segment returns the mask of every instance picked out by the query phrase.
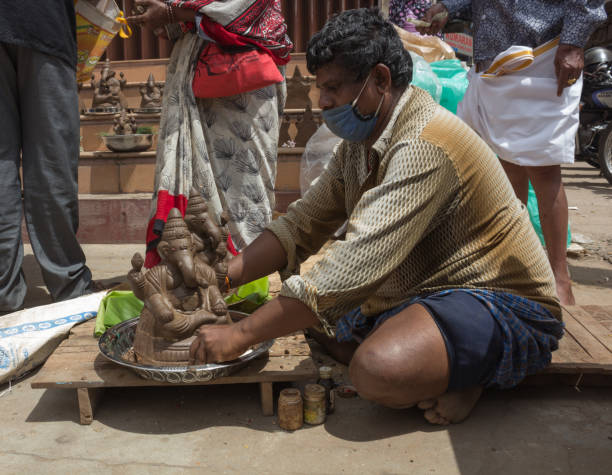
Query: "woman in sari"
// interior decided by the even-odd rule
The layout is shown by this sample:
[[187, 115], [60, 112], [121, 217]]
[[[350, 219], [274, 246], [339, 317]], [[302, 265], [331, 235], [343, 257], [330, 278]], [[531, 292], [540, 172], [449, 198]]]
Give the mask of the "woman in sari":
[[[167, 70], [158, 142], [154, 192], [151, 217], [147, 230], [147, 255], [144, 266], [151, 267], [159, 262], [156, 247], [169, 211], [176, 207], [184, 214], [191, 189], [196, 189], [208, 203], [209, 212], [218, 218], [226, 210], [231, 237], [228, 243], [230, 250], [243, 248], [256, 238], [272, 218], [279, 127], [286, 96], [284, 71], [292, 46], [280, 7], [280, 0], [197, 0], [187, 1], [135, 0], [136, 8], [144, 7], [144, 13], [129, 18], [130, 22], [150, 28], [157, 34], [166, 35], [175, 42]], [[209, 59], [205, 57], [211, 44], [225, 51], [241, 51], [255, 49], [268, 55], [280, 71], [279, 82], [255, 90], [218, 92], [217, 97], [198, 98], [194, 94], [192, 84], [196, 70]]]

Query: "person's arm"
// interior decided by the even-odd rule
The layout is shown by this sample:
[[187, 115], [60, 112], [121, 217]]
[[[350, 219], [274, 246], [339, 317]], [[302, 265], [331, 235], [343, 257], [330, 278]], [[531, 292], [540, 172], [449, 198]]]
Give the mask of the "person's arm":
[[431, 24], [429, 27], [418, 27], [416, 28], [419, 33], [429, 35], [436, 35], [442, 30], [448, 21], [449, 16], [471, 5], [471, 0], [444, 0], [443, 2], [435, 3], [427, 10], [422, 20]]
[[193, 9], [184, 8], [173, 5], [175, 2], [168, 3], [162, 0], [135, 0], [134, 5], [145, 9], [144, 13], [127, 17], [127, 21], [131, 23], [149, 28], [155, 31], [162, 27], [171, 23], [171, 20], [175, 22], [194, 22], [197, 11]]
[[232, 289], [252, 281], [271, 274], [287, 266], [287, 255], [285, 250], [278, 238], [269, 230], [264, 230], [264, 232], [259, 236], [239, 254], [230, 260], [228, 266], [228, 275]]
[[554, 62], [558, 83], [557, 96], [561, 95], [564, 88], [570, 86], [579, 78], [584, 66], [584, 55], [583, 48], [591, 34], [597, 26], [607, 18], [603, 0], [567, 0], [564, 21], [559, 44]]
[[[286, 215], [274, 221], [260, 236], [229, 262], [228, 273], [232, 288], [282, 269], [288, 272], [295, 271], [303, 259], [317, 251], [346, 218], [344, 207], [344, 186], [341, 178], [342, 160], [336, 151], [327, 168], [304, 197], [291, 205]], [[222, 326], [207, 325], [200, 327], [190, 349], [190, 363], [229, 361], [242, 354], [250, 345], [315, 325], [319, 319], [306, 304], [295, 298], [279, 297], [261, 307], [248, 317], [234, 325]]]
[[317, 317], [308, 307], [298, 300], [284, 297], [278, 297], [259, 308], [254, 313], [233, 325], [205, 325], [199, 328], [190, 349], [190, 364], [210, 363], [227, 361], [237, 358], [252, 345], [291, 333], [315, 325], [318, 321]]

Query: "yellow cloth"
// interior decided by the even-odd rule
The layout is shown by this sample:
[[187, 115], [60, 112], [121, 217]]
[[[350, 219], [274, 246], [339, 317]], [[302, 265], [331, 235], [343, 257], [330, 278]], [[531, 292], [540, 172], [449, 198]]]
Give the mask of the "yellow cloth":
[[[286, 214], [267, 226], [279, 239], [287, 253], [288, 265], [281, 274], [284, 280], [280, 295], [299, 299], [316, 313], [327, 333], [333, 334], [335, 320], [360, 304], [364, 314], [371, 315], [389, 309], [414, 296], [451, 288], [480, 288], [509, 292], [541, 303], [560, 319], [561, 310], [554, 292], [553, 276], [545, 254], [530, 223], [526, 209], [516, 197], [495, 155], [465, 123], [435, 103], [426, 91], [410, 86], [398, 101], [389, 123], [373, 147], [370, 161], [374, 172], [369, 173], [365, 146], [341, 141], [327, 169], [303, 198], [290, 206]], [[313, 268], [302, 276], [298, 276], [300, 263], [320, 249], [348, 217], [349, 221], [345, 240], [333, 242]]]

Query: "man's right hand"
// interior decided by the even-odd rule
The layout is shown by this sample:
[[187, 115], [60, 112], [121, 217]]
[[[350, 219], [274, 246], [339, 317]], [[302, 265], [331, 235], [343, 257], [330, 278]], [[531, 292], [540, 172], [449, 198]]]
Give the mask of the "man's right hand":
[[[429, 8], [422, 19], [422, 20], [432, 24], [428, 27], [416, 27], [417, 31], [422, 34], [433, 35], [439, 33], [446, 24], [448, 20], [448, 11], [444, 4], [440, 3], [435, 3]], [[434, 19], [435, 16], [441, 13], [445, 15], [440, 15]]]

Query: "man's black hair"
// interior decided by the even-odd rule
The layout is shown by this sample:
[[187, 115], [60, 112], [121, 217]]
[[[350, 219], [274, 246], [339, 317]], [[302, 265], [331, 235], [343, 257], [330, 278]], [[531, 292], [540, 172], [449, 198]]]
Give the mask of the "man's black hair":
[[321, 67], [329, 63], [334, 63], [355, 74], [355, 81], [364, 80], [371, 69], [378, 63], [385, 64], [391, 71], [392, 83], [394, 87], [406, 87], [412, 79], [412, 61], [409, 53], [405, 50], [401, 41], [392, 24], [383, 18], [377, 7], [349, 10], [333, 16], [309, 41], [306, 56], [308, 69], [313, 75]]

